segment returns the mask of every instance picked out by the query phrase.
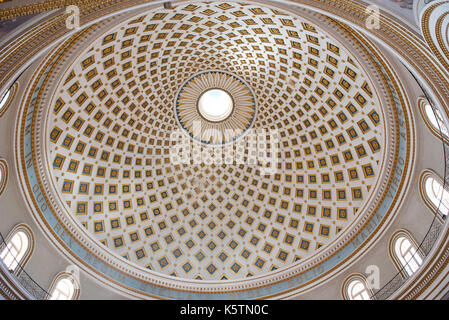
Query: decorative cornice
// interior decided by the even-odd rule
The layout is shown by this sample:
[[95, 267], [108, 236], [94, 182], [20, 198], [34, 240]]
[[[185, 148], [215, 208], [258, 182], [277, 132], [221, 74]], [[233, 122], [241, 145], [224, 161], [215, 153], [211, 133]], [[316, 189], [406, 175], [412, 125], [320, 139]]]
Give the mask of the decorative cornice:
[[[75, 4], [73, 0], [46, 0], [25, 5], [18, 6], [13, 2], [11, 7], [0, 9], [0, 20], [9, 20], [17, 18], [23, 16], [31, 15], [40, 13], [64, 8]], [[83, 11], [95, 8], [101, 7], [101, 4], [105, 4], [114, 1], [112, 0], [95, 1], [89, 0], [76, 0], [76, 5], [80, 7], [80, 11]]]
[[[435, 3], [433, 2], [428, 4], [423, 10], [421, 14], [421, 29], [424, 37], [435, 56], [444, 67], [447, 70], [449, 70], [449, 52], [447, 48], [449, 44], [447, 41], [448, 34], [448, 30], [443, 30], [442, 26], [444, 21], [449, 21], [449, 1], [438, 1]], [[446, 39], [442, 38], [446, 35]]]

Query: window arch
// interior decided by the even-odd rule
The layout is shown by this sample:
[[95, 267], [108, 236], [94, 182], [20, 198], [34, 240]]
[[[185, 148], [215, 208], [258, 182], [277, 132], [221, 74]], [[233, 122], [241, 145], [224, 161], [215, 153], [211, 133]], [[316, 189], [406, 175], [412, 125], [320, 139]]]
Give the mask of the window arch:
[[13, 99], [14, 98], [17, 91], [18, 84], [16, 83], [7, 90], [5, 94], [2, 94], [4, 95], [0, 97], [0, 117], [5, 113], [11, 104]]
[[62, 272], [56, 276], [52, 283], [50, 287], [48, 299], [51, 300], [78, 300], [80, 292], [80, 288], [77, 280], [73, 276], [73, 275], [67, 272]]
[[443, 140], [447, 143], [449, 143], [449, 130], [445, 123], [444, 118], [441, 112], [437, 109], [432, 108], [432, 107], [427, 99], [421, 96], [418, 100], [418, 106], [422, 117], [427, 126], [435, 136]]
[[444, 186], [444, 182], [437, 174], [430, 170], [426, 170], [421, 174], [420, 181], [420, 192], [423, 199], [426, 205], [441, 219], [446, 219], [449, 212], [449, 192]]
[[19, 265], [22, 267], [26, 264], [30, 257], [34, 249], [34, 238], [31, 229], [27, 226], [23, 224], [20, 224], [13, 229], [9, 234], [5, 240], [5, 244], [0, 247], [0, 258], [9, 270], [18, 274], [22, 271]]
[[7, 90], [7, 91], [0, 100], [0, 110], [5, 106], [7, 101], [8, 101], [10, 94], [10, 90]]
[[389, 248], [389, 252], [392, 259], [396, 267], [400, 272], [404, 278], [411, 276], [419, 269], [423, 262], [423, 258], [424, 256], [422, 252], [419, 248], [419, 246], [409, 232], [405, 230], [400, 230], [395, 232], [390, 240]]
[[372, 291], [369, 287], [365, 276], [361, 274], [355, 274], [348, 277], [344, 282], [342, 289], [342, 294], [345, 300], [371, 300], [373, 295]]
[[0, 196], [4, 190], [6, 186], [8, 175], [8, 168], [6, 160], [0, 159]]

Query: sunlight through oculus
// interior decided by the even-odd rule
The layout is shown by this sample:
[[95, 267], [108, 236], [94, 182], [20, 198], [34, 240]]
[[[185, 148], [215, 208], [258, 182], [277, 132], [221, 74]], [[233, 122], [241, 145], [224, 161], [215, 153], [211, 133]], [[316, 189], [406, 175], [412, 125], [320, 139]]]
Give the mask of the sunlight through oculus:
[[203, 93], [200, 97], [198, 101], [198, 110], [202, 117], [209, 121], [214, 122], [219, 122], [224, 120], [228, 118], [231, 114], [233, 110], [234, 106], [233, 100], [231, 96], [226, 91], [219, 89], [212, 89]]
[[[175, 99], [175, 111], [179, 125], [192, 138], [204, 144], [211, 145], [223, 145], [232, 142], [241, 137], [252, 125], [256, 116], [256, 100], [254, 94], [246, 83], [234, 74], [216, 70], [211, 70], [202, 72], [193, 76], [181, 86]], [[199, 123], [201, 129], [199, 133], [195, 131]]]

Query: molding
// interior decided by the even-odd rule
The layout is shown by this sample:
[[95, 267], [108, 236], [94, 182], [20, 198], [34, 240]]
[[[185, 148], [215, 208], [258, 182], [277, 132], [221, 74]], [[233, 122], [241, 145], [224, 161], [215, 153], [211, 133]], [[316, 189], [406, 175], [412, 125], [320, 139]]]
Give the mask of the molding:
[[442, 66], [448, 70], [449, 70], [449, 42], [448, 44], [449, 29], [444, 30], [444, 25], [448, 26], [449, 20], [449, 1], [443, 0], [435, 0], [428, 3], [422, 10], [420, 14], [420, 24], [422, 33], [425, 39], [432, 51], [435, 57], [437, 57]]
[[[63, 8], [74, 4], [72, 0], [46, 0], [40, 2], [23, 5], [19, 5], [17, 6], [13, 3], [9, 8], [0, 9], [1, 20], [10, 20], [14, 19], [18, 17], [40, 13]], [[105, 4], [115, 2], [114, 0], [91, 1], [89, 0], [77, 0], [76, 5], [85, 10], [99, 6], [98, 2]], [[6, 5], [10, 5], [7, 2]]]

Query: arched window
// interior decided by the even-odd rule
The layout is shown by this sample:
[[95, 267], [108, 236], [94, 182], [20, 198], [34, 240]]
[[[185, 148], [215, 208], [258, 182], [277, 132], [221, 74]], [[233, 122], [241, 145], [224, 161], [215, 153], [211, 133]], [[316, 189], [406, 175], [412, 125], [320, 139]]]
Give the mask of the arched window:
[[441, 139], [443, 139], [447, 142], [449, 142], [449, 130], [445, 123], [443, 116], [440, 110], [432, 108], [428, 100], [421, 96], [418, 100], [419, 109], [424, 120], [426, 124], [434, 135]]
[[423, 254], [418, 250], [419, 246], [413, 238], [410, 233], [405, 230], [398, 230], [392, 237], [390, 241], [390, 253], [396, 266], [401, 273], [404, 277], [411, 276], [419, 269], [423, 262]]
[[7, 90], [6, 93], [3, 94], [3, 96], [0, 96], [0, 117], [5, 113], [11, 104], [13, 99], [14, 98], [18, 88], [18, 84], [16, 83]]
[[445, 189], [444, 189], [442, 184], [433, 177], [429, 177], [425, 183], [425, 190], [427, 195], [432, 202], [438, 209], [443, 215], [447, 216], [449, 209], [449, 192]]
[[420, 255], [417, 251], [417, 248], [412, 244], [410, 240], [404, 237], [401, 237], [396, 240], [395, 249], [396, 253], [405, 269], [410, 276], [414, 274], [419, 268], [422, 263], [422, 259]]
[[19, 263], [22, 267], [27, 262], [34, 248], [34, 241], [33, 236], [31, 230], [27, 226], [22, 224], [15, 227], [8, 236], [6, 240], [6, 245], [4, 244], [0, 249], [0, 258], [9, 270], [16, 272], [20, 272]]
[[5, 248], [1, 251], [0, 257], [6, 265], [11, 271], [14, 271], [22, 259], [28, 247], [29, 243], [27, 236], [23, 232], [19, 231], [9, 240]]
[[447, 137], [449, 134], [448, 135], [448, 130], [445, 124], [444, 125], [444, 120], [442, 115], [440, 111], [436, 109], [434, 110], [429, 103], [425, 104], [425, 113], [433, 127]]
[[5, 189], [8, 176], [8, 169], [6, 161], [2, 159], [0, 159], [0, 196], [4, 190]]
[[0, 100], [0, 111], [6, 106], [6, 102], [7, 103], [10, 96], [11, 91], [9, 89]]
[[343, 297], [347, 300], [371, 300], [372, 294], [371, 290], [367, 284], [366, 277], [361, 274], [352, 275], [346, 279], [343, 285], [343, 293], [342, 291]]
[[50, 293], [49, 300], [76, 300], [79, 296], [79, 287], [78, 283], [70, 273], [63, 272], [57, 275], [54, 280], [51, 287]]
[[449, 212], [449, 191], [444, 187], [442, 179], [432, 171], [426, 169], [422, 174], [420, 180], [420, 189], [422, 197], [425, 203], [429, 206], [432, 211], [437, 214], [440, 218], [445, 219]]

